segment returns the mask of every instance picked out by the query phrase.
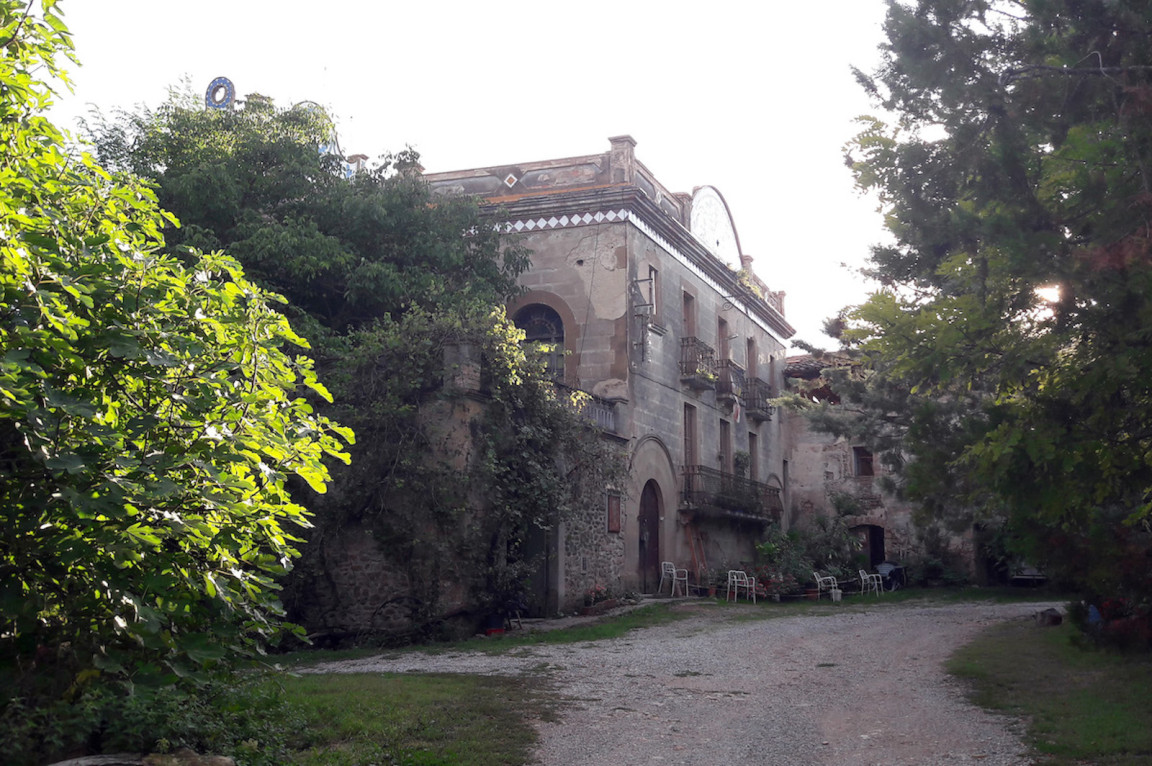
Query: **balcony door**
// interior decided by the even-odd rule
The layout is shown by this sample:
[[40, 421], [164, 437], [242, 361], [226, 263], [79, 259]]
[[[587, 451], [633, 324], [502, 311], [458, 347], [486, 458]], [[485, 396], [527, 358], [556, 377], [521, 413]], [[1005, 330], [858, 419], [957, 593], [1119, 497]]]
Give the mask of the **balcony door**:
[[638, 521], [639, 539], [638, 574], [642, 593], [654, 593], [660, 582], [660, 547], [659, 543], [661, 504], [659, 488], [654, 480], [649, 480], [645, 485], [641, 494]]

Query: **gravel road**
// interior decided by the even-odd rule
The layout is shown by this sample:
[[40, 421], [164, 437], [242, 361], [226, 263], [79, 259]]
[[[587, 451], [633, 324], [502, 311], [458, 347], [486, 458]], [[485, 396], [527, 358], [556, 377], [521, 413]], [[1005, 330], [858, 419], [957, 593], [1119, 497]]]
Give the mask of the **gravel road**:
[[897, 605], [829, 605], [803, 616], [751, 620], [755, 608], [688, 600], [676, 606], [692, 616], [670, 625], [635, 631], [619, 639], [575, 644], [532, 647], [499, 656], [465, 653], [432, 656], [416, 653], [325, 664], [314, 672], [430, 671], [512, 675], [545, 671], [568, 702], [556, 723], [540, 723], [539, 762], [544, 766], [674, 764], [701, 766], [836, 764], [916, 765], [971, 763], [1000, 766], [1032, 763], [1014, 719], [986, 714], [964, 700], [961, 689], [942, 669], [947, 656], [985, 627], [1001, 621], [1026, 617], [1054, 603], [984, 604], [905, 603]]

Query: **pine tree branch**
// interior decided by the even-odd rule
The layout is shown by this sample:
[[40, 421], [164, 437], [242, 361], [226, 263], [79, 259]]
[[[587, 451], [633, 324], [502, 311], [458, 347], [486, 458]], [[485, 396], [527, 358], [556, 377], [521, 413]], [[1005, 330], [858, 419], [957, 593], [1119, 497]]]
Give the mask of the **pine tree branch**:
[[1040, 77], [1050, 75], [1077, 76], [1075, 77], [1094, 75], [1107, 76], [1132, 72], [1152, 71], [1152, 65], [1114, 66], [1106, 67], [1102, 66], [1082, 68], [1045, 65], [1031, 65], [1005, 70], [999, 77], [999, 83], [1004, 87], [1015, 80], [1027, 77]]

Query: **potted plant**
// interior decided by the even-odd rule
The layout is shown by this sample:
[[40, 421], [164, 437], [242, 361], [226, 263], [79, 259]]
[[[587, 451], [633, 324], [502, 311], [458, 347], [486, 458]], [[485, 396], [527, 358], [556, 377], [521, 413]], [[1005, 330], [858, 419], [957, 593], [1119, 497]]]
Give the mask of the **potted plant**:
[[617, 599], [613, 598], [607, 588], [599, 583], [589, 588], [584, 594], [584, 606], [581, 610], [581, 614], [586, 616], [600, 614], [618, 605]]
[[709, 588], [710, 595], [714, 596], [718, 595], [721, 591], [726, 591], [728, 579], [728, 568], [719, 568], [711, 571], [711, 576]]

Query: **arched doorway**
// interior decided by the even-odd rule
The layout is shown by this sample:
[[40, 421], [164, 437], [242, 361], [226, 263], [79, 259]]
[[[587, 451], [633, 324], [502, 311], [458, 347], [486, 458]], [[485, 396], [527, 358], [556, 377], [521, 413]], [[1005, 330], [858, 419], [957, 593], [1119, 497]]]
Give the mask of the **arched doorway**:
[[653, 480], [648, 480], [641, 493], [638, 519], [639, 542], [638, 571], [641, 593], [654, 593], [660, 581], [660, 546], [659, 541], [660, 531], [661, 499], [658, 484]]
[[886, 561], [885, 538], [885, 531], [883, 527], [875, 524], [863, 524], [852, 528], [860, 536], [860, 540], [867, 555], [870, 567], [874, 568]]
[[538, 346], [546, 365], [548, 376], [554, 380], [562, 380], [564, 376], [564, 331], [563, 322], [558, 313], [547, 305], [539, 304], [531, 304], [518, 310], [513, 319], [515, 326], [525, 332], [525, 343]]

